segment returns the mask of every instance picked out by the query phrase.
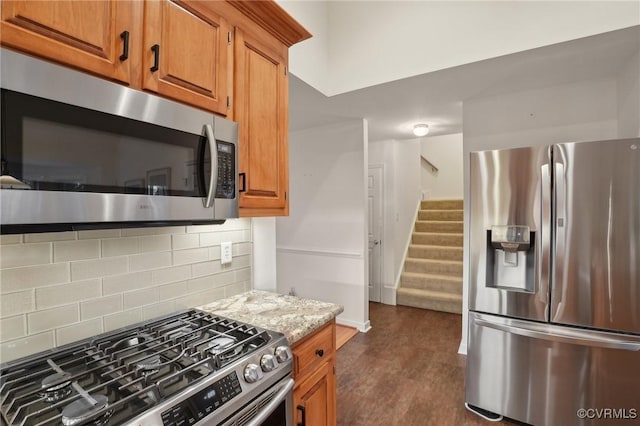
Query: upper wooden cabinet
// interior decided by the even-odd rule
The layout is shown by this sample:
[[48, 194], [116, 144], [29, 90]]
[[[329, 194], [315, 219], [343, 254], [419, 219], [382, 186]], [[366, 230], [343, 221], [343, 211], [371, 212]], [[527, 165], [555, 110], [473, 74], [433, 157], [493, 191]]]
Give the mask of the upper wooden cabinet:
[[139, 59], [133, 56], [136, 49], [133, 44], [136, 40], [140, 41], [142, 28], [141, 15], [142, 3], [135, 1], [37, 1], [27, 0], [13, 1], [3, 0], [1, 6], [2, 21], [0, 29], [2, 44], [97, 74], [110, 79], [129, 84], [135, 79], [135, 72]]
[[230, 48], [230, 35], [226, 20], [219, 15], [209, 11], [202, 12], [198, 7], [199, 2], [157, 1], [144, 2], [143, 88], [192, 105], [227, 116], [227, 75], [229, 71], [227, 67], [227, 52]]
[[243, 216], [275, 216], [288, 214], [288, 137], [288, 115], [287, 48], [268, 34], [257, 36], [236, 26], [235, 33], [234, 64], [235, 70], [234, 101], [234, 119], [239, 122], [240, 154], [239, 160], [241, 177], [240, 187], [245, 189], [240, 195], [239, 205]]
[[288, 50], [290, 46], [311, 36], [306, 30], [273, 1], [234, 0], [218, 1], [186, 0], [47, 0], [4, 0], [0, 3], [2, 19], [0, 31], [0, 41], [3, 45], [39, 56], [126, 84], [135, 89], [142, 89], [225, 116], [239, 123], [239, 171], [242, 175], [238, 184], [246, 190], [239, 195], [240, 216], [273, 216], [288, 215], [288, 79], [287, 72]]

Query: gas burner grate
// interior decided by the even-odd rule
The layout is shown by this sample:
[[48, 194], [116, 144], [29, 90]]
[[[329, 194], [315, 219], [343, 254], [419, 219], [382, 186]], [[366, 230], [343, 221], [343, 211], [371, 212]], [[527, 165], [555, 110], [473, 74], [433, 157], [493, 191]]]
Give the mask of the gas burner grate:
[[196, 383], [227, 365], [250, 354], [268, 343], [272, 336], [267, 332], [245, 324], [199, 311], [192, 310], [180, 314], [110, 333], [37, 356], [18, 364], [10, 363], [0, 371], [0, 411], [3, 419], [10, 425], [67, 425], [84, 424], [88, 421], [92, 424], [119, 424], [138, 415], [164, 399]]

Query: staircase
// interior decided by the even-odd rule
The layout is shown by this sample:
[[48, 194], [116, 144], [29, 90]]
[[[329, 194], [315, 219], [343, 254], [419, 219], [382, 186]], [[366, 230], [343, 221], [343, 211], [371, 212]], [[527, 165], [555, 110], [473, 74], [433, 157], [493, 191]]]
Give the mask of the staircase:
[[396, 304], [460, 314], [462, 310], [463, 236], [463, 200], [430, 200], [422, 202], [412, 237], [396, 297]]

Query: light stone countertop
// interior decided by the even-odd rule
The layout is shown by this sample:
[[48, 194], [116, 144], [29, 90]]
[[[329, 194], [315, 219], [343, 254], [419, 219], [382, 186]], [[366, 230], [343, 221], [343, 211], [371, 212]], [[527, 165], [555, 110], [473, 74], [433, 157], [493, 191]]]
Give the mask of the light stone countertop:
[[341, 305], [258, 290], [254, 290], [197, 307], [197, 308], [207, 312], [250, 324], [258, 327], [283, 333], [291, 345], [318, 329], [333, 319], [345, 309]]

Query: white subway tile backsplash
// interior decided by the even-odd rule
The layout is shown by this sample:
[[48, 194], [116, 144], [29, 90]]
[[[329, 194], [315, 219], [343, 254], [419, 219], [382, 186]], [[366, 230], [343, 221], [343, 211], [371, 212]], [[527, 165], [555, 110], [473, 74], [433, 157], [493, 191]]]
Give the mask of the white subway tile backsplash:
[[193, 264], [199, 262], [204, 262], [208, 260], [209, 256], [208, 249], [204, 248], [200, 248], [196, 249], [178, 250], [173, 251], [173, 265]]
[[243, 268], [245, 269], [240, 269], [235, 271], [235, 281], [247, 281], [251, 280], [252, 276], [251, 275], [251, 268]]
[[165, 300], [175, 298], [183, 295], [187, 293], [187, 281], [180, 282], [163, 285], [158, 287], [159, 293], [159, 300]]
[[212, 233], [206, 233], [200, 234], [200, 246], [205, 247], [216, 245], [220, 245], [221, 242], [229, 241], [233, 243], [238, 243], [248, 241], [248, 237], [245, 236], [248, 235], [249, 231], [241, 230], [231, 230], [233, 231], [228, 231]]
[[24, 236], [24, 243], [46, 242], [63, 241], [72, 240], [76, 240], [78, 236], [76, 231], [69, 231], [67, 232], [54, 232], [48, 233], [26, 234]]
[[[8, 360], [72, 342], [135, 323], [207, 303], [251, 288], [251, 219], [228, 220], [224, 225], [104, 230], [0, 236], [1, 261], [0, 266], [0, 348], [0, 359]], [[220, 266], [220, 245], [221, 241], [232, 241], [234, 259], [230, 265]]]
[[252, 243], [248, 242], [242, 242], [244, 243], [239, 243], [233, 244], [232, 248], [232, 252], [233, 256], [236, 256], [247, 255], [251, 254], [252, 248]]
[[119, 312], [123, 310], [123, 297], [121, 292], [113, 295], [81, 302], [80, 307], [82, 320], [98, 317], [102, 317], [108, 314]]
[[19, 234], [14, 234], [16, 235], [0, 235], [0, 245], [15, 244], [23, 243], [22, 242], [23, 235]]
[[202, 305], [224, 298], [224, 288], [217, 288], [215, 289], [206, 291], [192, 294], [182, 297], [176, 299], [175, 302], [176, 309], [184, 309]]
[[35, 243], [33, 244], [25, 244], [5, 245], [0, 247], [0, 268], [11, 268], [52, 263], [52, 247], [51, 243]]
[[131, 238], [126, 238], [108, 239], [102, 240], [102, 256], [104, 257], [125, 256], [123, 255], [135, 254], [139, 252], [139, 239], [135, 237], [129, 237]]
[[184, 265], [168, 268], [160, 269], [152, 271], [152, 283], [155, 285], [165, 284], [168, 283], [182, 281], [191, 278], [191, 265]]
[[55, 308], [37, 311], [27, 314], [27, 324], [29, 334], [34, 334], [43, 331], [56, 328], [79, 321], [79, 308], [78, 304], [71, 304]]
[[53, 264], [18, 268], [4, 269], [0, 271], [0, 292], [2, 293], [33, 288], [42, 286], [67, 282], [70, 280], [69, 263], [61, 263], [59, 264]]
[[43, 309], [67, 304], [78, 301], [100, 297], [102, 292], [102, 284], [100, 278], [82, 281], [76, 281], [60, 285], [48, 286], [35, 289], [36, 309]]
[[104, 316], [104, 332], [109, 331], [123, 327], [142, 321], [142, 308], [135, 308], [130, 310], [125, 311], [114, 314]]
[[192, 273], [192, 277], [195, 278], [214, 274], [222, 271], [222, 265], [219, 259], [214, 261], [204, 262], [191, 265]]
[[171, 300], [151, 305], [147, 305], [143, 307], [143, 320], [151, 319], [165, 315], [171, 314], [176, 311], [175, 305], [175, 301]]
[[152, 304], [158, 302], [158, 287], [153, 287], [151, 288], [134, 291], [124, 293], [124, 308], [125, 310], [145, 305]]
[[151, 286], [152, 284], [152, 271], [144, 271], [142, 272], [130, 273], [121, 275], [117, 275], [103, 278], [103, 295], [108, 295], [116, 293], [121, 293]]
[[130, 271], [139, 271], [163, 268], [172, 265], [172, 252], [158, 252], [156, 253], [148, 253], [130, 256]]
[[183, 234], [186, 232], [184, 226], [178, 226], [176, 227], [159, 227], [137, 228], [132, 228], [122, 229], [122, 237], [131, 236], [157, 235], [168, 234]]
[[0, 362], [6, 362], [29, 355], [52, 348], [54, 345], [54, 331], [48, 331], [48, 332], [31, 335], [19, 339], [3, 342], [0, 346]]
[[221, 258], [221, 248], [218, 244], [218, 246], [215, 246], [209, 247], [209, 260], [218, 260], [218, 262]]
[[92, 260], [72, 262], [71, 265], [71, 279], [74, 281], [98, 277], [103, 277], [125, 273], [128, 269], [128, 261], [127, 257], [115, 257], [113, 258], [107, 258]]
[[167, 251], [171, 250], [172, 246], [172, 235], [153, 235], [151, 236], [145, 236], [139, 237], [140, 243], [140, 252], [150, 252]]
[[95, 239], [116, 238], [121, 237], [121, 229], [105, 229], [103, 230], [94, 230], [78, 231], [78, 239]]
[[10, 340], [25, 336], [27, 334], [26, 325], [26, 315], [19, 315], [12, 317], [4, 318], [0, 320], [0, 341]]
[[30, 312], [35, 310], [35, 303], [34, 290], [27, 290], [18, 292], [3, 294], [0, 298], [0, 317], [7, 317], [19, 314]]
[[175, 250], [179, 250], [186, 249], [195, 248], [199, 247], [200, 241], [199, 234], [185, 234], [181, 235], [172, 235], [172, 248]]
[[58, 346], [70, 343], [97, 335], [103, 333], [103, 326], [101, 317], [92, 320], [80, 322], [66, 327], [58, 328], [56, 331], [56, 345]]
[[81, 240], [79, 241], [75, 240], [73, 241], [53, 242], [54, 263], [69, 261], [85, 260], [92, 259], [96, 259], [100, 257], [100, 240]]

